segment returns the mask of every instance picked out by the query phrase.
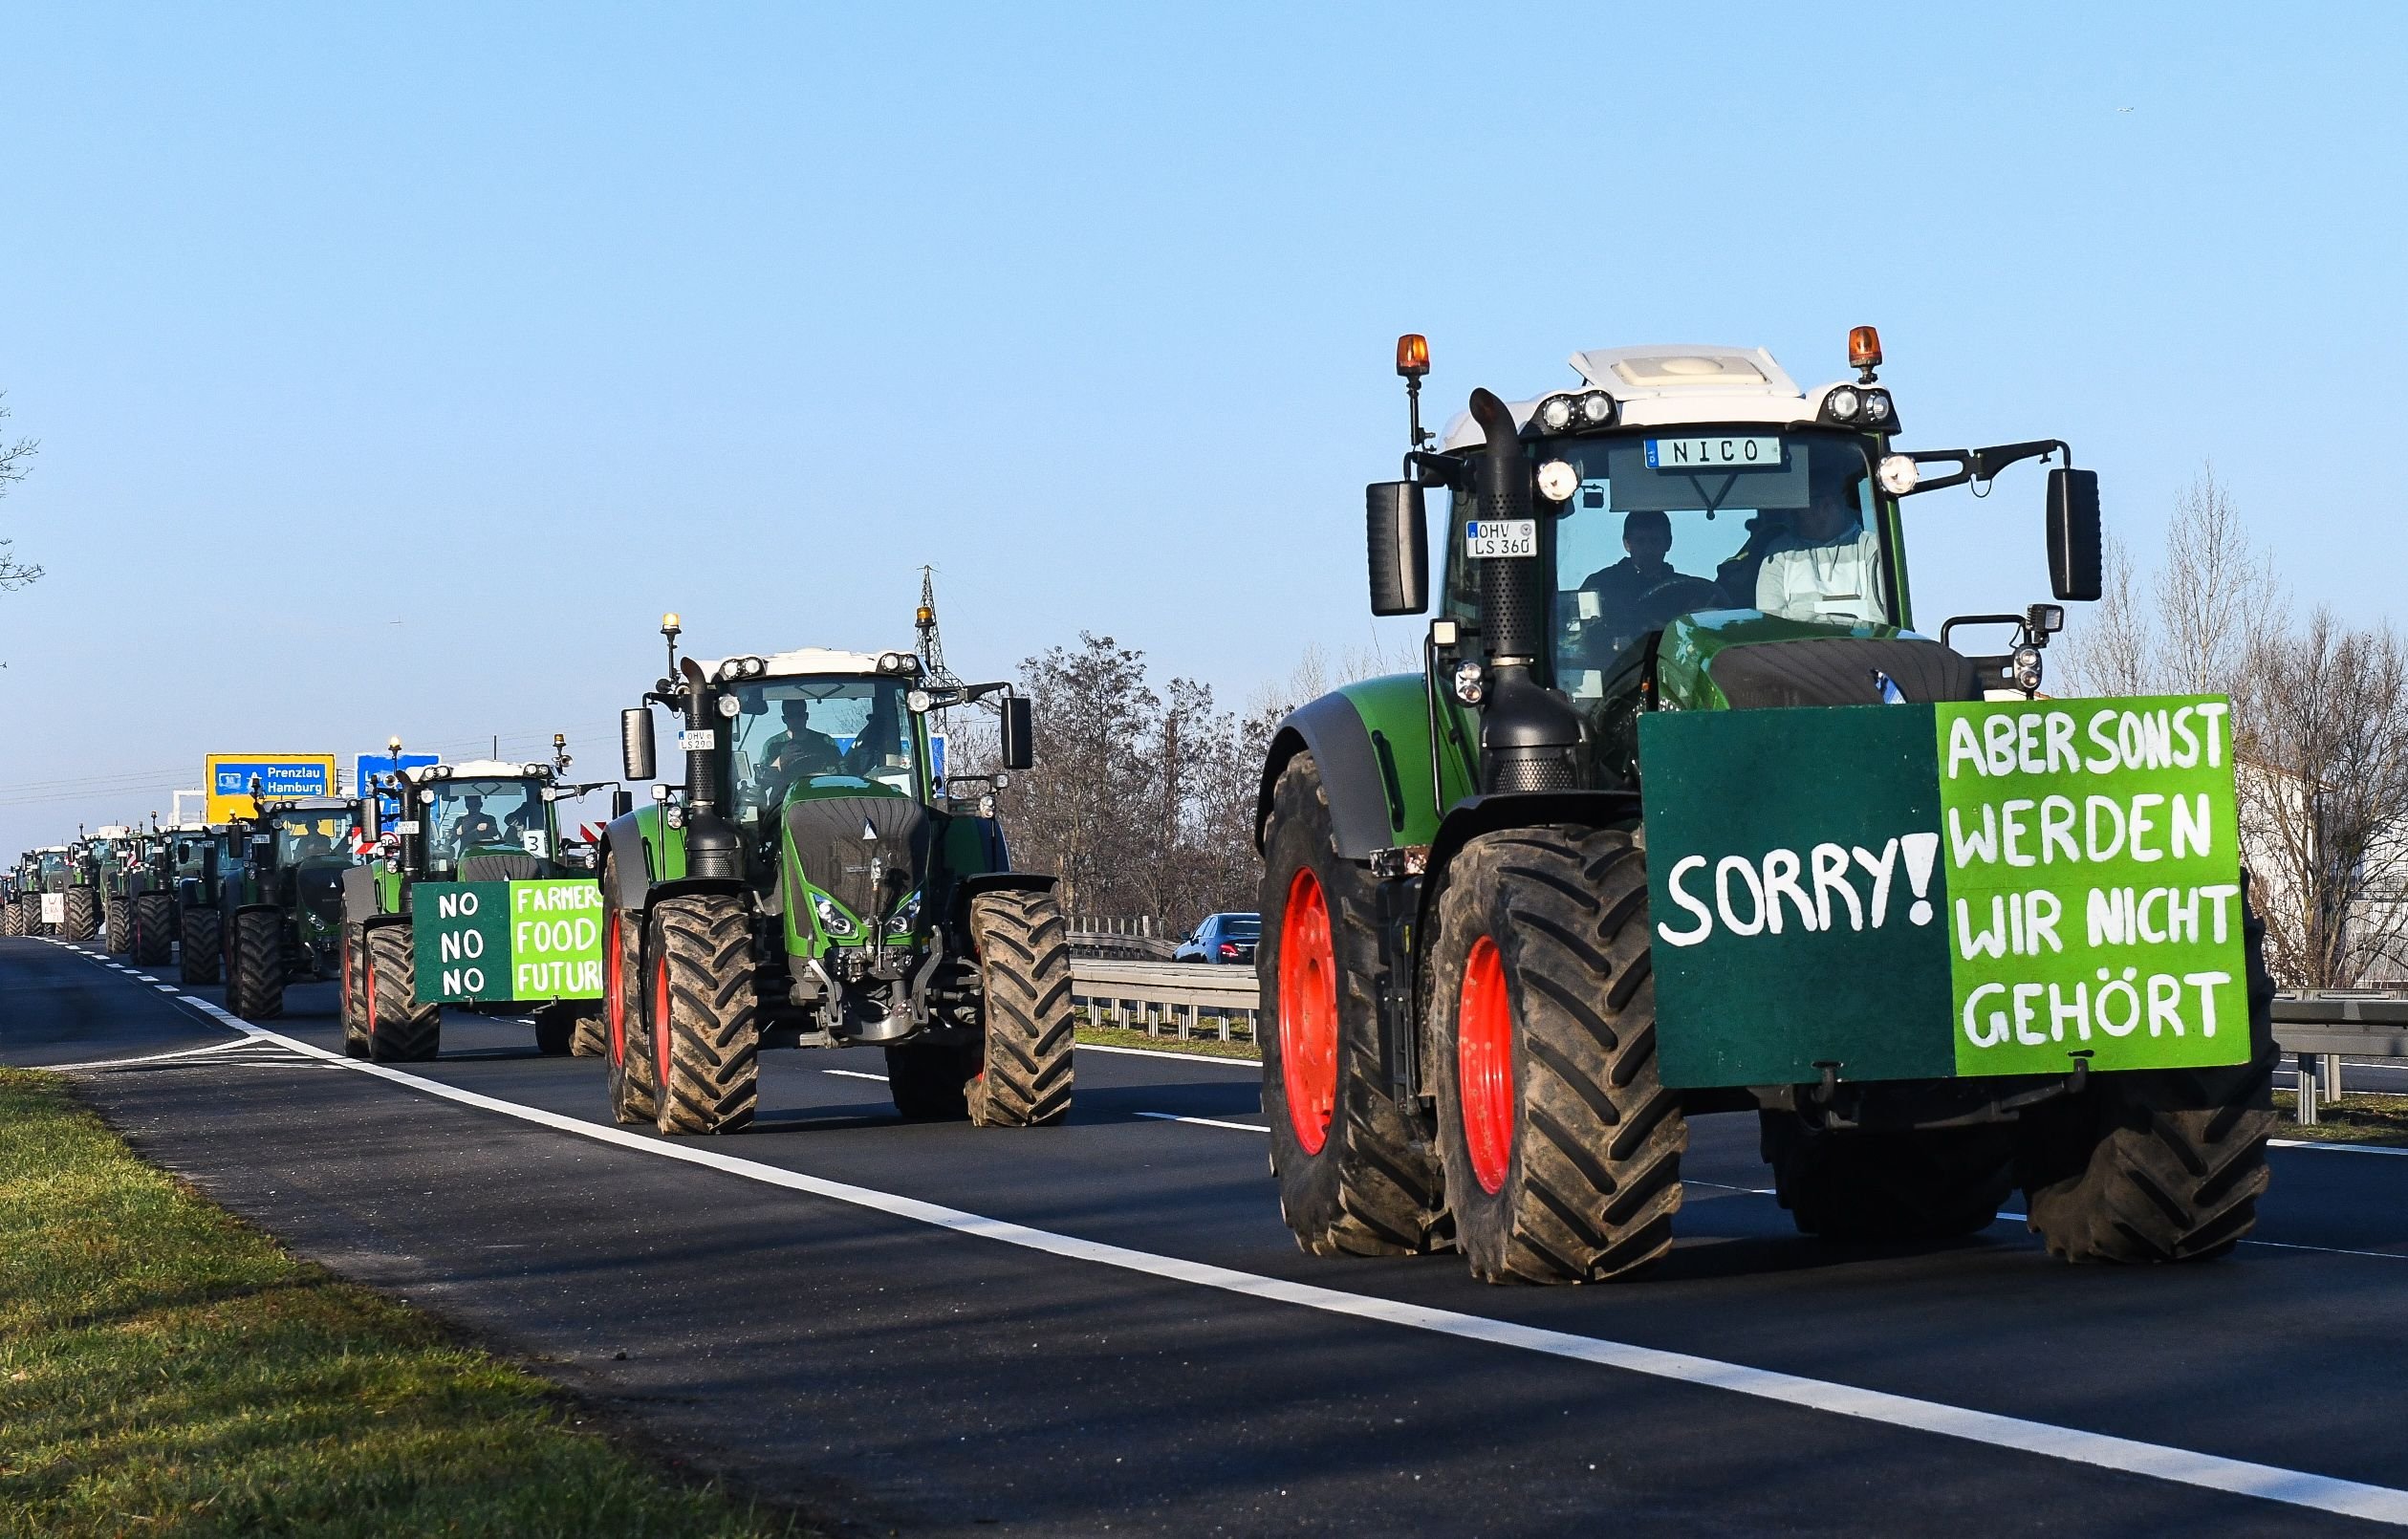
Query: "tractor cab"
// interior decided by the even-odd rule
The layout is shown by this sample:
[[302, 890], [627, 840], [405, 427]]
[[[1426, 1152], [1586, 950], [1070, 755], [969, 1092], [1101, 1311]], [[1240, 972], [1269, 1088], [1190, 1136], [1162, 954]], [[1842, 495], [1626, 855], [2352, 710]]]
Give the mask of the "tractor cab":
[[442, 880], [528, 879], [560, 875], [556, 861], [562, 846], [554, 812], [556, 770], [551, 763], [479, 760], [415, 767], [402, 772], [410, 807], [387, 843], [411, 853], [402, 863], [412, 877]]
[[65, 893], [71, 884], [72, 865], [70, 846], [45, 846], [33, 853], [35, 865], [36, 891], [48, 893]]
[[281, 981], [302, 973], [322, 978], [334, 970], [342, 919], [341, 897], [342, 872], [358, 864], [359, 804], [338, 797], [305, 797], [259, 801], [260, 812], [234, 824], [242, 843], [242, 858], [223, 882], [221, 905], [228, 936], [235, 932], [238, 912], [273, 910], [282, 917]]

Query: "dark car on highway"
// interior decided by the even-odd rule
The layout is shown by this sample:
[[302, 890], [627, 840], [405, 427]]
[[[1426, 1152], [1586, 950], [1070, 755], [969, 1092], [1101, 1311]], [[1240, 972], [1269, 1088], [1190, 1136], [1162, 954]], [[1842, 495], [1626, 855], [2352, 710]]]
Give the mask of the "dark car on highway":
[[1174, 962], [1197, 962], [1212, 964], [1252, 965], [1261, 928], [1260, 914], [1232, 912], [1209, 915], [1174, 951]]

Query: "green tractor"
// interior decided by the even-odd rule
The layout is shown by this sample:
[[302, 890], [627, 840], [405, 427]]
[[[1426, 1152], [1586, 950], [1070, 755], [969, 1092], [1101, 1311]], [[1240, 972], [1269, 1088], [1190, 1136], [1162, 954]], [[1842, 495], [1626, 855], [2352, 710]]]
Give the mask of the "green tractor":
[[[1944, 1238], [1982, 1230], [2016, 1184], [2049, 1249], [2072, 1261], [2179, 1261], [2224, 1253], [2253, 1225], [2270, 1108], [2270, 987], [2245, 897], [2212, 912], [2222, 971], [2195, 972], [2206, 1021], [2183, 1037], [2184, 979], [2100, 967], [2015, 986], [1956, 982], [2059, 947], [2134, 945], [2130, 889], [2091, 889], [2088, 934], [2045, 892], [1985, 933], [1975, 906], [2011, 899], [1973, 885], [1982, 826], [1938, 813], [1984, 730], [2014, 771], [2017, 723], [2032, 745], [2054, 711], [2073, 772], [2075, 705], [2124, 730], [2218, 716], [2218, 702], [2139, 712], [2036, 696], [2059, 604], [1913, 629], [1900, 499], [2050, 456], [2047, 545], [2058, 600], [2099, 596], [2097, 482], [2053, 439], [1971, 450], [1894, 451], [1897, 404], [1877, 382], [1878, 338], [1866, 327], [1850, 338], [1855, 379], [1802, 391], [1763, 350], [1674, 346], [1577, 353], [1575, 383], [1520, 403], [1480, 390], [1441, 440], [1421, 430], [1421, 337], [1399, 339], [1412, 435], [1404, 480], [1367, 488], [1372, 610], [1381, 616], [1429, 612], [1425, 499], [1446, 498], [1444, 571], [1420, 672], [1356, 683], [1296, 710], [1274, 734], [1259, 787], [1266, 1113], [1285, 1221], [1313, 1254], [1461, 1251], [1487, 1281], [1577, 1282], [1630, 1274], [1670, 1248], [1690, 1116], [1752, 1112], [1780, 1200], [1803, 1231], [1837, 1239]], [[1912, 833], [1812, 846], [1756, 832], [1802, 813], [1871, 820], [1872, 783], [1927, 789]], [[2009, 651], [1968, 656], [1948, 639], [1964, 624], [2014, 625]], [[2212, 850], [2225, 875], [2188, 898], [2242, 896], [2234, 839]], [[1724, 827], [1736, 845], [1718, 864], [1692, 853], [1694, 830]], [[1911, 957], [1912, 976], [1811, 960], [1876, 955]], [[2012, 878], [2028, 879], [2014, 838], [2034, 801], [2006, 802]], [[2134, 1034], [2142, 986], [2172, 1030]], [[2025, 1072], [1964, 1066], [2004, 1041]], [[2246, 1028], [2216, 1038], [2210, 988]], [[1769, 972], [1748, 957], [1808, 958]]]
[[66, 845], [39, 847], [24, 854], [19, 868], [19, 905], [23, 908], [23, 935], [55, 937], [62, 933], [74, 871], [74, 848]]
[[167, 925], [176, 942], [180, 979], [186, 984], [211, 984], [220, 981], [224, 964], [224, 921], [218, 905], [226, 878], [248, 859], [247, 835], [234, 824], [177, 824], [166, 830], [168, 892], [173, 903]]
[[56, 932], [61, 938], [74, 942], [89, 941], [99, 937], [103, 921], [105, 883], [115, 852], [114, 829], [104, 829], [99, 835], [85, 835], [79, 827], [77, 841], [70, 847], [65, 874], [63, 919]]
[[[554, 735], [554, 761], [519, 764], [487, 760], [411, 767], [384, 779], [378, 789], [394, 797], [401, 813], [380, 837], [370, 864], [344, 874], [341, 999], [345, 1051], [375, 1061], [424, 1061], [439, 1055], [442, 1007], [440, 979], [421, 979], [416, 965], [416, 890], [457, 883], [583, 881], [591, 898], [592, 847], [563, 837], [555, 804], [615, 784], [569, 784], [563, 777], [570, 762], [563, 738]], [[474, 975], [492, 984], [457, 998], [467, 1009], [531, 1014], [537, 1046], [544, 1054], [599, 1055], [603, 1039], [593, 994], [574, 992], [574, 979], [551, 976], [525, 992], [494, 967]], [[401, 745], [396, 737], [388, 748], [398, 763]], [[620, 791], [614, 810], [629, 809]]]
[[124, 952], [137, 966], [163, 966], [171, 960], [180, 938], [174, 832], [154, 825], [148, 830], [134, 829], [122, 852], [111, 900], [112, 949], [120, 921], [123, 924]]
[[38, 884], [38, 866], [31, 851], [21, 855], [18, 863], [0, 875], [0, 937], [18, 938], [32, 934], [37, 911], [32, 900]]
[[254, 814], [233, 821], [241, 857], [222, 868], [218, 902], [220, 951], [228, 1009], [244, 1020], [260, 1021], [280, 1016], [287, 981], [303, 976], [318, 981], [339, 970], [344, 873], [359, 864], [361, 805], [335, 797], [264, 799], [253, 783]]
[[624, 769], [631, 785], [655, 776], [650, 703], [675, 712], [684, 762], [682, 785], [654, 787], [656, 802], [612, 821], [601, 849], [603, 989], [613, 1116], [676, 1135], [739, 1131], [753, 1118], [760, 1048], [882, 1046], [896, 1109], [911, 1119], [967, 1118], [979, 1126], [1046, 1126], [1068, 1114], [1073, 1087], [1071, 981], [1066, 928], [1050, 878], [1011, 871], [992, 794], [1009, 778], [937, 774], [928, 713], [999, 695], [1001, 760], [1008, 770], [1030, 763], [1030, 708], [1005, 684], [959, 685], [925, 679], [913, 652], [861, 654], [814, 648], [706, 661], [678, 658], [675, 615], [664, 618], [669, 671], [622, 720]]

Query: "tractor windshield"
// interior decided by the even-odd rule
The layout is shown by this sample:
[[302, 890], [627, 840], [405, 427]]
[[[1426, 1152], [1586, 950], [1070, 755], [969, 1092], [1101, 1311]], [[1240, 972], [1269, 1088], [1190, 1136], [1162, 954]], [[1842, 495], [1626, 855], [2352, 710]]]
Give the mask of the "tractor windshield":
[[733, 688], [740, 709], [731, 722], [732, 812], [741, 818], [774, 811], [799, 785], [835, 789], [879, 785], [911, 797], [920, 794], [920, 770], [912, 717], [904, 704], [909, 683], [886, 679], [820, 678], [768, 679]]
[[1579, 482], [1562, 516], [1541, 522], [1542, 556], [1551, 556], [1555, 672], [1559, 686], [1575, 697], [1602, 695], [1605, 677], [1633, 643], [1681, 615], [1715, 609], [1754, 610], [1795, 619], [1842, 623], [1895, 622], [1897, 611], [1884, 529], [1862, 438], [1833, 431], [1785, 432], [1753, 425], [1735, 429], [1667, 428], [1645, 434], [1541, 442], [1534, 458], [1569, 462]]
[[39, 872], [44, 880], [55, 877], [62, 877], [66, 871], [67, 859], [65, 852], [44, 852], [39, 858]]
[[279, 868], [290, 868], [306, 859], [334, 856], [351, 856], [347, 835], [355, 822], [352, 814], [346, 810], [322, 809], [315, 810], [288, 809], [271, 814], [271, 821], [275, 843], [274, 857]]
[[444, 779], [431, 783], [434, 799], [426, 808], [429, 837], [427, 848], [438, 863], [447, 863], [479, 847], [503, 846], [526, 849], [535, 855], [550, 855], [549, 848], [542, 848], [546, 829], [540, 785], [528, 779]]

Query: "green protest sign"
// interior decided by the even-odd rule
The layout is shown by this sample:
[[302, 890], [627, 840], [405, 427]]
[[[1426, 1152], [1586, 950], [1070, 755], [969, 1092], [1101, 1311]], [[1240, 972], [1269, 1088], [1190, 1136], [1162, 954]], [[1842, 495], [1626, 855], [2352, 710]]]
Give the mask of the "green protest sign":
[[2225, 703], [2219, 698], [2159, 697], [2112, 701], [2022, 701], [1651, 715], [1641, 722], [1660, 1056], [1668, 1085], [1797, 1084], [1832, 1070], [1851, 1081], [2068, 1072], [2079, 1056], [2096, 1071], [2241, 1063], [2249, 1053], [2232, 762]]
[[414, 884], [411, 891], [416, 995], [420, 1003], [597, 998], [600, 994], [600, 892], [591, 879], [526, 880]]

